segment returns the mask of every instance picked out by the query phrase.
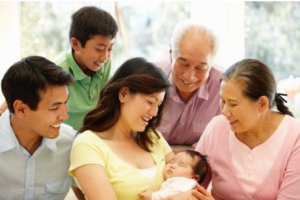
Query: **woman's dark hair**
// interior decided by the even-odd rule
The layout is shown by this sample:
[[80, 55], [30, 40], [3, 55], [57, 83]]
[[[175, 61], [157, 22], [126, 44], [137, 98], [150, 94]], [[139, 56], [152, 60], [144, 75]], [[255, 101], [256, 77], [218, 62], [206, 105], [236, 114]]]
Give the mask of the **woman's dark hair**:
[[265, 64], [258, 60], [254, 59], [244, 59], [234, 64], [224, 72], [221, 78], [221, 81], [226, 80], [235, 80], [240, 81], [244, 83], [244, 87], [243, 91], [244, 95], [254, 101], [256, 101], [262, 96], [266, 96], [269, 100], [269, 108], [271, 109], [276, 105], [278, 111], [284, 114], [288, 115], [293, 116], [292, 112], [288, 108], [288, 107], [284, 105], [284, 100], [277, 92], [277, 86], [272, 71]]
[[198, 175], [199, 176], [199, 180], [198, 183], [201, 184], [205, 179], [208, 172], [208, 157], [199, 153], [199, 152], [191, 150], [185, 150], [184, 152], [193, 158], [193, 159], [198, 158], [196, 163], [194, 167], [193, 165], [193, 170], [194, 174]]
[[83, 132], [87, 130], [102, 132], [107, 130], [113, 126], [118, 121], [120, 114], [120, 109], [119, 92], [121, 88], [128, 87], [132, 94], [140, 93], [145, 94], [152, 94], [165, 91], [165, 97], [158, 110], [157, 116], [151, 119], [143, 132], [138, 132], [136, 136], [136, 140], [139, 146], [145, 150], [150, 152], [149, 145], [154, 145], [149, 135], [149, 130], [152, 130], [159, 139], [159, 136], [155, 130], [160, 124], [164, 107], [168, 98], [168, 89], [170, 84], [164, 72], [158, 67], [142, 58], [134, 58], [128, 60], [120, 66], [113, 76], [103, 89], [100, 94], [99, 102], [96, 108], [89, 112], [85, 117], [83, 122], [83, 126], [78, 132]]

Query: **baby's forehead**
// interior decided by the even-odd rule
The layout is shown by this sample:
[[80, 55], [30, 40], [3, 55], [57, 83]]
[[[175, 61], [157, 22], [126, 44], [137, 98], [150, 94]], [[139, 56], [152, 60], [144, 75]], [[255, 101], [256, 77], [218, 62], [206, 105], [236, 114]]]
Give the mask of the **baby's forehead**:
[[186, 152], [180, 152], [176, 154], [174, 158], [191, 158], [193, 157]]
[[192, 155], [186, 152], [180, 152], [176, 154], [173, 159], [175, 159], [177, 161], [184, 161], [189, 163], [193, 165], [194, 165], [202, 159], [202, 158], [196, 155]]
[[176, 154], [172, 160], [186, 162], [190, 162], [195, 159], [190, 155], [184, 152], [180, 152]]

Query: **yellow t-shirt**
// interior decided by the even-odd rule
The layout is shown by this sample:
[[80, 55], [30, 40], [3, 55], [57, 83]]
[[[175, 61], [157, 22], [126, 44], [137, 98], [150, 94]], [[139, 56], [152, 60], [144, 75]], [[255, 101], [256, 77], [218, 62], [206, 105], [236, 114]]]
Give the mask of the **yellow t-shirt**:
[[[163, 181], [163, 169], [165, 165], [165, 156], [172, 151], [170, 147], [161, 134], [160, 134], [160, 139], [153, 138], [154, 144], [151, 148], [151, 154], [156, 164], [156, 175], [152, 178], [148, 178], [140, 174], [137, 169], [131, 166], [116, 156], [103, 140], [91, 131], [86, 131], [76, 138], [73, 145], [71, 153], [71, 165], [69, 169], [69, 174], [73, 176], [78, 187], [81, 188], [74, 174], [73, 170], [83, 165], [90, 164], [97, 164], [104, 167], [109, 178], [116, 195], [119, 200], [139, 200], [138, 194], [143, 191], [150, 188], [154, 190], [158, 190]], [[150, 132], [151, 133], [154, 137], [154, 133]]]

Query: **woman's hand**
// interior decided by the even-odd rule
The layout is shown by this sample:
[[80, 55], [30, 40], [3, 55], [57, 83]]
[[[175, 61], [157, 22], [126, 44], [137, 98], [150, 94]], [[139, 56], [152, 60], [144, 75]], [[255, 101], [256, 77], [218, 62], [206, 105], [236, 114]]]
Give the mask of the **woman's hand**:
[[198, 198], [196, 199], [203, 200], [215, 200], [213, 196], [206, 190], [201, 186], [198, 183], [196, 187], [196, 188], [192, 190], [193, 197], [194, 196]]

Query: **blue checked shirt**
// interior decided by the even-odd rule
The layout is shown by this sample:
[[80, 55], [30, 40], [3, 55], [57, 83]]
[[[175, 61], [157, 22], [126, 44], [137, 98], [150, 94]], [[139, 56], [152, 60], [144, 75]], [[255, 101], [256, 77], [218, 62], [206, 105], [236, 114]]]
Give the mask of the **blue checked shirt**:
[[7, 110], [0, 118], [0, 200], [31, 200], [35, 199], [52, 200], [63, 200], [67, 194], [72, 183], [72, 178], [68, 174], [68, 169], [70, 164], [69, 157], [72, 143], [76, 133], [70, 126], [63, 124], [60, 129], [60, 133], [58, 137], [54, 139], [48, 139], [44, 138], [40, 147], [31, 155], [20, 145], [16, 137], [10, 124], [10, 116]]

